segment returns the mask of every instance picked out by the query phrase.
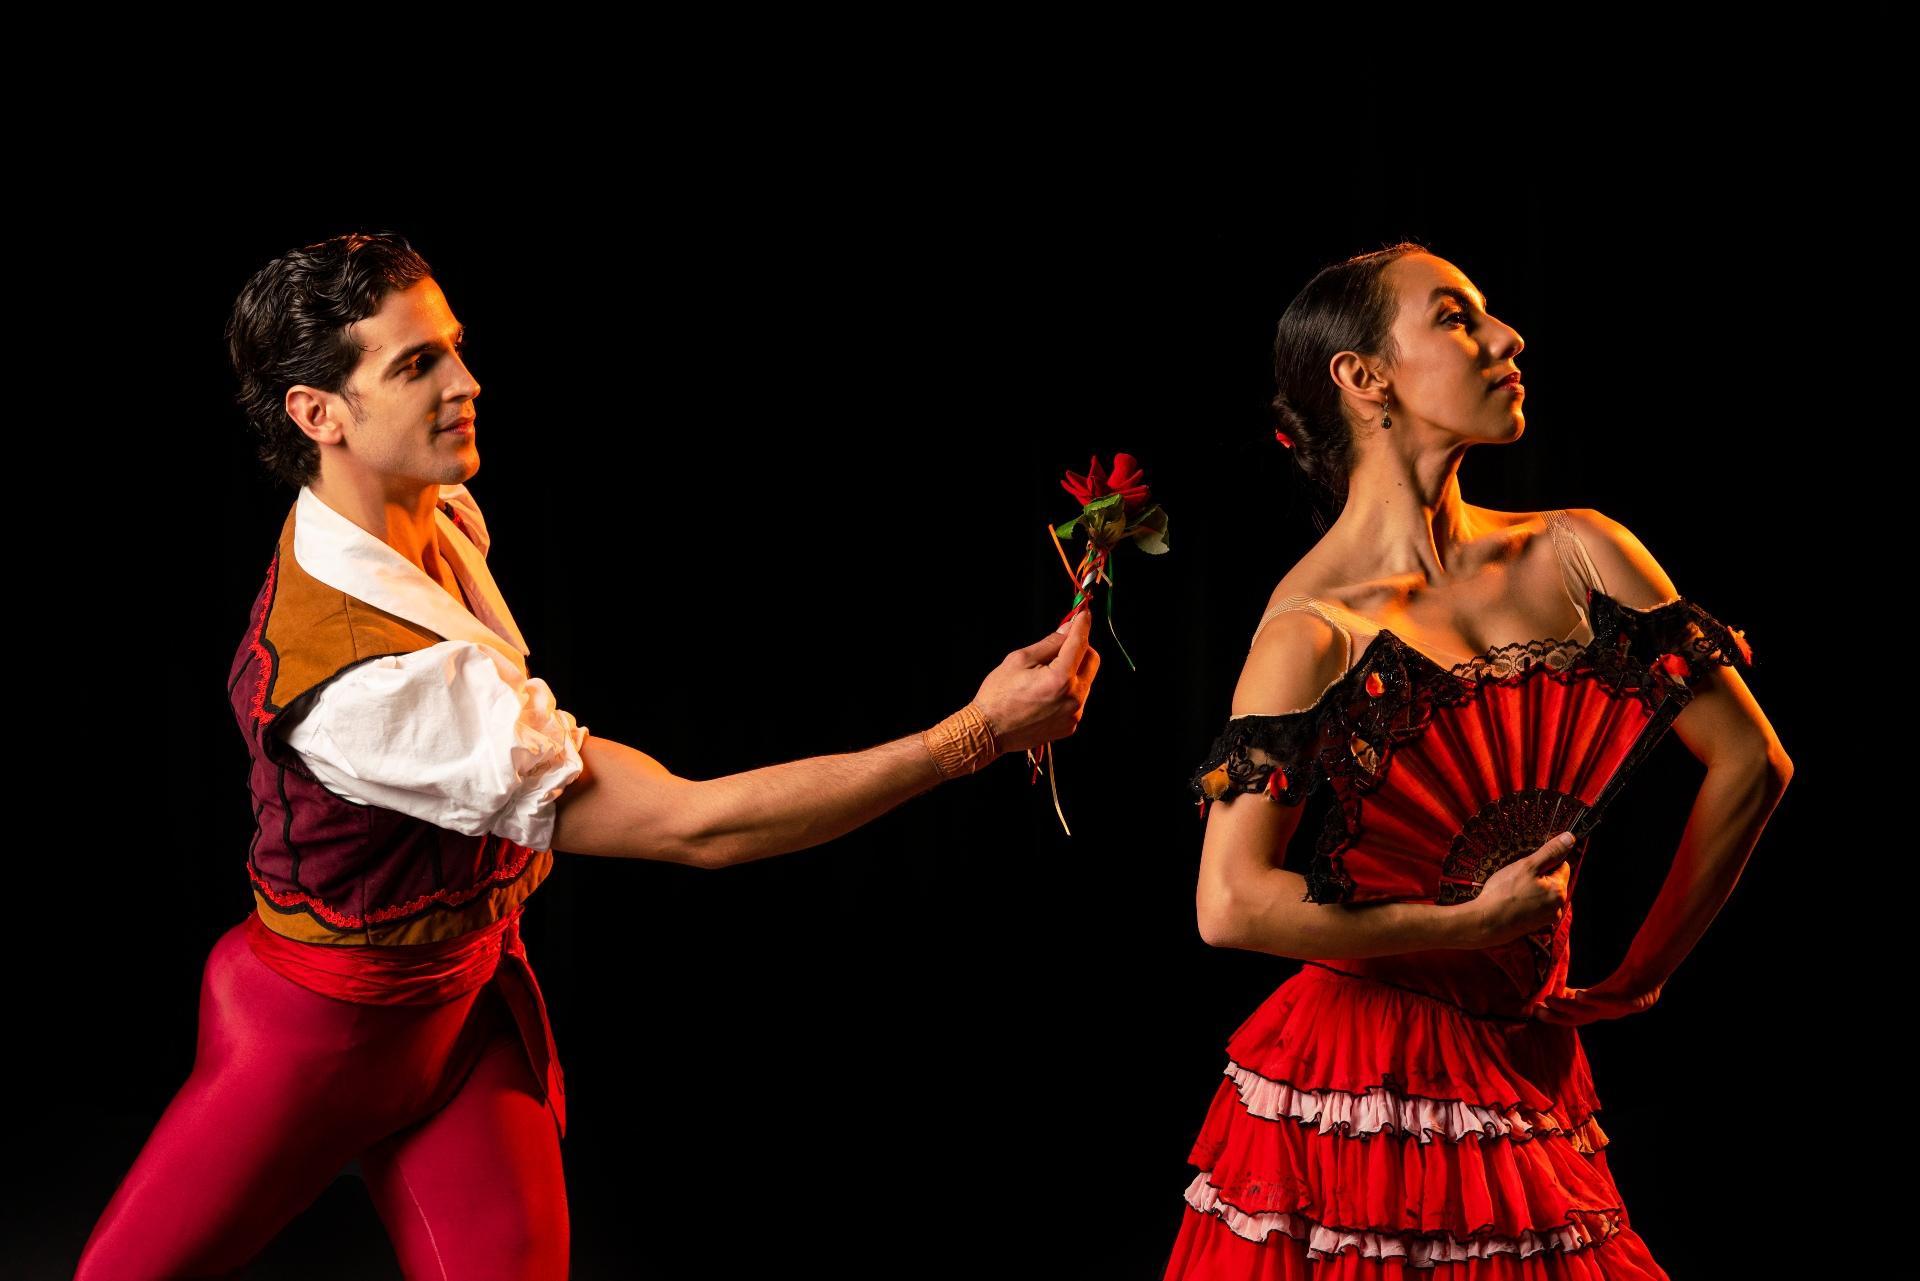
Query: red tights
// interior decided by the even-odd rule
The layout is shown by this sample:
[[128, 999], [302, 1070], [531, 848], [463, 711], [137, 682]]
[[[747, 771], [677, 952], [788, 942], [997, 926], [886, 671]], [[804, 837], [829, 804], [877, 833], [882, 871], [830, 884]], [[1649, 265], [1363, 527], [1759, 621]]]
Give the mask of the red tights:
[[569, 1225], [559, 1140], [509, 1011], [492, 983], [436, 1006], [355, 1004], [311, 992], [266, 967], [248, 947], [242, 922], [216, 942], [203, 971], [195, 1064], [92, 1231], [75, 1281], [224, 1276], [245, 1266], [356, 1157], [408, 1281], [513, 1278], [517, 1281], [564, 1281], [568, 1270]]

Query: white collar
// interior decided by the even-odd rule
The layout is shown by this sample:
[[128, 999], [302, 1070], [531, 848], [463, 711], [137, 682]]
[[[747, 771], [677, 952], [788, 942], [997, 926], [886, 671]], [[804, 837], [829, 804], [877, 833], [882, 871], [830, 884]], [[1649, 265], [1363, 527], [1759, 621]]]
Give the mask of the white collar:
[[301, 487], [296, 503], [293, 553], [300, 568], [318, 581], [448, 639], [468, 640], [492, 647], [524, 670], [524, 658], [530, 652], [488, 569], [482, 552], [449, 518], [438, 504], [450, 502], [478, 517], [478, 508], [464, 485], [441, 485], [434, 513], [439, 547], [475, 610], [471, 612], [434, 580], [390, 546], [323, 502], [307, 485]]

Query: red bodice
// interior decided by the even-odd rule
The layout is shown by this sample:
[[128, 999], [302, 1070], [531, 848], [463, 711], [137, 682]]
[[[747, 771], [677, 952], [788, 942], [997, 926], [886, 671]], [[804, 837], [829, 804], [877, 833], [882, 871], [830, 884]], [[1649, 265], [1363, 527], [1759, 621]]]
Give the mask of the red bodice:
[[[1242, 716], [1231, 720], [1192, 780], [1201, 804], [1255, 791], [1275, 803], [1298, 804], [1324, 782], [1334, 801], [1306, 872], [1309, 899], [1315, 902], [1413, 901], [1452, 905], [1473, 899], [1492, 872], [1568, 830], [1578, 838], [1568, 861], [1570, 895], [1594, 825], [1715, 664], [1752, 665], [1745, 638], [1684, 597], [1646, 609], [1627, 606], [1592, 588], [1585, 607], [1593, 635], [1589, 641], [1547, 640], [1500, 646], [1453, 668], [1444, 667], [1387, 630], [1379, 630], [1356, 663], [1309, 708], [1276, 716]], [[1566, 978], [1569, 909], [1551, 929], [1479, 951], [1448, 950], [1319, 963], [1464, 1002], [1480, 1013], [1517, 1015]]]

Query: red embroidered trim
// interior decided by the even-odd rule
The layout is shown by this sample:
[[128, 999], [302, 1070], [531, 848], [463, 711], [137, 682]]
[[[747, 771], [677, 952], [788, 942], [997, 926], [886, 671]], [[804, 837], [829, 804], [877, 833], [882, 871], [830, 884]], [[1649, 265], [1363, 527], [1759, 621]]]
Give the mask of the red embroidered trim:
[[260, 673], [250, 704], [251, 715], [255, 721], [270, 722], [274, 715], [265, 710], [264, 703], [272, 672], [270, 658], [260, 640], [274, 597], [274, 585], [277, 572], [278, 556], [277, 550], [268, 569], [262, 609], [249, 644], [260, 668]]
[[467, 889], [444, 889], [359, 916], [339, 912], [322, 901], [302, 892], [284, 893], [275, 890], [264, 881], [252, 864], [248, 864], [249, 875], [256, 888], [279, 907], [306, 907], [327, 924], [342, 929], [366, 928], [369, 923], [378, 924], [414, 914], [437, 902], [449, 907], [462, 906], [495, 886], [517, 879], [536, 851], [529, 847], [515, 845], [521, 852], [514, 864], [497, 869], [486, 878]]

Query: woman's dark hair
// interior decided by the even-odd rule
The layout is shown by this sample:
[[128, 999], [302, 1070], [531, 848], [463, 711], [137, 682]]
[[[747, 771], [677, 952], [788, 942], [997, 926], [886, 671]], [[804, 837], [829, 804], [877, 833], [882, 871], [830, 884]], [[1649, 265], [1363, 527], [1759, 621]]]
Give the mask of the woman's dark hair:
[[1319, 530], [1324, 534], [1346, 502], [1348, 478], [1355, 458], [1355, 428], [1345, 414], [1339, 388], [1327, 372], [1333, 355], [1345, 349], [1381, 358], [1390, 364], [1399, 357], [1391, 332], [1398, 302], [1383, 278], [1386, 267], [1409, 253], [1431, 253], [1424, 245], [1403, 241], [1323, 267], [1296, 295], [1278, 322], [1274, 351], [1276, 394], [1271, 403], [1279, 427], [1293, 440], [1291, 449]]
[[272, 475], [298, 488], [319, 475], [319, 447], [295, 425], [283, 406], [287, 390], [298, 383], [345, 395], [356, 416], [362, 406], [345, 385], [363, 352], [349, 331], [353, 324], [375, 313], [388, 293], [408, 287], [431, 275], [431, 268], [400, 235], [351, 233], [287, 252], [252, 275], [238, 295], [225, 330], [231, 363], [240, 383], [236, 400], [257, 436], [257, 456]]

